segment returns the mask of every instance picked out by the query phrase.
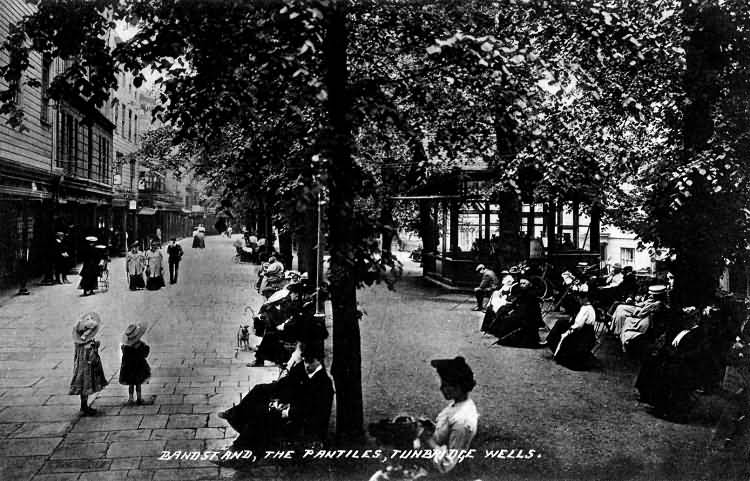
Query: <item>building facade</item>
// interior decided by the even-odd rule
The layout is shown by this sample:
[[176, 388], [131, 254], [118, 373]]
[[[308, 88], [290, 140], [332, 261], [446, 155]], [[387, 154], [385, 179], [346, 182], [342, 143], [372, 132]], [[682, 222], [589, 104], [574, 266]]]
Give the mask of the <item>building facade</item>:
[[[111, 101], [94, 110], [81, 97], [71, 96], [54, 101], [47, 93], [51, 80], [71, 65], [66, 60], [46, 58], [32, 51], [29, 68], [14, 86], [18, 89], [15, 100], [24, 113], [24, 129], [16, 129], [9, 126], [6, 118], [0, 117], [0, 286], [8, 286], [18, 282], [19, 278], [45, 274], [45, 279], [51, 282], [55, 232], [65, 232], [72, 260], [75, 264], [85, 237], [94, 234], [115, 253], [123, 252], [128, 240], [147, 239], [156, 235], [181, 237], [190, 233], [193, 213], [184, 212], [186, 186], [167, 176], [151, 172], [131, 155], [138, 150], [144, 133], [152, 127], [151, 111], [155, 105], [154, 98], [142, 89], [134, 88], [131, 73], [120, 74], [117, 90], [112, 92]], [[2, 0], [0, 4], [0, 46], [6, 40], [13, 24], [32, 11], [33, 6], [24, 0]], [[113, 46], [118, 40], [115, 31], [109, 31], [108, 42]], [[0, 49], [0, 65], [8, 61], [7, 53]], [[41, 86], [34, 87], [27, 84], [29, 77], [38, 80]], [[0, 78], [0, 90], [8, 88], [7, 82]]]

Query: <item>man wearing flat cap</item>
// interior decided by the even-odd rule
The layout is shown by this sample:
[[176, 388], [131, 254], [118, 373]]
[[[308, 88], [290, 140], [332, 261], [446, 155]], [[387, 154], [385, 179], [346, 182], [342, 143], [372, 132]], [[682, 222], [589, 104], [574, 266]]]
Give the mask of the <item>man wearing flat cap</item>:
[[499, 283], [498, 278], [494, 271], [488, 268], [484, 264], [479, 264], [475, 270], [481, 275], [482, 279], [479, 286], [474, 289], [477, 305], [471, 310], [476, 311], [484, 311], [484, 301], [485, 297], [489, 297], [498, 287]]

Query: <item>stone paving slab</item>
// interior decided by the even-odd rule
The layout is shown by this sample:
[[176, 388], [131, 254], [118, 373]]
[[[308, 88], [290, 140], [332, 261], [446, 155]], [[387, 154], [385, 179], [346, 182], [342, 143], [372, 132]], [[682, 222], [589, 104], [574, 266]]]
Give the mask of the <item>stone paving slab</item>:
[[22, 424], [18, 429], [14, 431], [10, 437], [15, 438], [28, 438], [61, 436], [70, 430], [72, 423], [68, 422], [57, 422], [41, 423], [32, 422]]
[[158, 455], [164, 448], [165, 444], [165, 440], [157, 440], [153, 441], [144, 441], [132, 442], [128, 441], [120, 442], [114, 442], [110, 444], [106, 453], [106, 458], [127, 458], [139, 456], [151, 456]]
[[98, 443], [90, 443], [72, 444], [60, 447], [59, 449], [55, 450], [50, 459], [99, 459], [103, 458], [109, 447], [109, 444], [105, 442], [100, 442]]
[[[11, 299], [5, 303], [0, 319], [0, 334], [7, 338], [0, 350], [0, 449], [0, 480], [90, 480], [221, 479], [238, 474], [205, 461], [159, 461], [162, 450], [196, 451], [225, 449], [237, 434], [215, 414], [231, 406], [256, 383], [277, 379], [278, 369], [273, 367], [249, 369], [244, 365], [252, 360], [252, 352], [235, 352], [236, 326], [243, 321], [248, 292], [257, 297], [251, 289], [224, 289], [220, 283], [214, 291], [205, 288], [218, 274], [210, 257], [200, 267], [192, 271], [186, 263], [183, 285], [171, 286], [158, 292], [128, 292], [123, 279], [115, 278], [109, 291], [82, 299], [72, 286], [40, 287], [34, 299]], [[78, 410], [79, 397], [66, 395], [72, 372], [73, 347], [61, 349], [58, 340], [70, 338], [70, 326], [80, 313], [95, 309], [105, 321], [100, 336], [103, 365], [110, 384], [88, 400], [100, 413], [94, 417], [81, 417]], [[151, 327], [143, 339], [151, 345], [152, 378], [142, 386], [143, 396], [153, 403], [141, 406], [126, 406], [127, 388], [117, 382], [120, 359], [119, 339], [123, 330], [134, 318], [146, 320]], [[229, 264], [242, 285], [249, 286], [255, 271]], [[45, 336], [31, 336], [20, 327], [34, 321], [47, 332]], [[122, 269], [123, 260], [114, 258], [111, 269]], [[214, 252], [222, 258], [226, 252], [218, 249]], [[200, 295], [200, 303], [192, 301]]]
[[61, 437], [49, 437], [51, 438], [28, 439], [7, 439], [0, 443], [0, 457], [17, 456], [44, 456], [52, 454], [63, 438]]

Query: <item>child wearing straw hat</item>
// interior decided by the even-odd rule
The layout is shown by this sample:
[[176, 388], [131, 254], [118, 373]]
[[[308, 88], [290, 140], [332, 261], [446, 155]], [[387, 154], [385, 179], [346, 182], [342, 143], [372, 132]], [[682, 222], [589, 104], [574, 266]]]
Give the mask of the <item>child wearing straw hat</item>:
[[[150, 367], [146, 359], [148, 357], [150, 350], [149, 346], [140, 339], [147, 330], [147, 325], [142, 323], [137, 324], [130, 324], [123, 335], [121, 348], [122, 352], [122, 359], [119, 380], [120, 384], [129, 386], [128, 391], [129, 398], [127, 404], [129, 405], [136, 404], [140, 405], [144, 404], [141, 391], [141, 386], [151, 375]], [[137, 398], [134, 402], [133, 396], [135, 390]]]
[[89, 312], [81, 317], [73, 327], [73, 339], [75, 344], [74, 367], [74, 374], [71, 382], [69, 394], [74, 395], [80, 395], [81, 403], [81, 413], [85, 416], [95, 415], [97, 411], [88, 405], [88, 396], [102, 390], [108, 383], [105, 376], [98, 351], [100, 344], [95, 338], [99, 331], [102, 323], [99, 315], [94, 312]]

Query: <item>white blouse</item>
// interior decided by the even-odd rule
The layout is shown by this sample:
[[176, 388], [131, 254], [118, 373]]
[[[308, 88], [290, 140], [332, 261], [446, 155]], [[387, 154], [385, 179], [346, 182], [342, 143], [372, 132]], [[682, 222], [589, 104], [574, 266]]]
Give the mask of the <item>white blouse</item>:
[[478, 419], [479, 415], [475, 403], [469, 398], [458, 403], [454, 401], [441, 411], [437, 417], [434, 438], [438, 445], [432, 461], [439, 472], [446, 473], [452, 470], [458, 462], [458, 457], [450, 454], [450, 450], [468, 450], [471, 443], [477, 431]]

